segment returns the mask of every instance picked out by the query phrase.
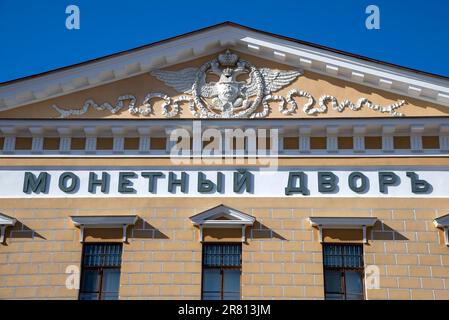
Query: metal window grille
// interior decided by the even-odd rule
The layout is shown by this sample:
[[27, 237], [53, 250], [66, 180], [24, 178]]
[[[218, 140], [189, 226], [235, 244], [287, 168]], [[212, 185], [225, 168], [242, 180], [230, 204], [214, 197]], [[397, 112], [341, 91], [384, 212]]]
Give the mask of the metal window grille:
[[121, 263], [122, 248], [122, 244], [85, 244], [83, 250], [83, 267], [120, 267]]
[[208, 244], [204, 245], [203, 254], [203, 265], [206, 267], [241, 267], [241, 244], [234, 245], [236, 244]]

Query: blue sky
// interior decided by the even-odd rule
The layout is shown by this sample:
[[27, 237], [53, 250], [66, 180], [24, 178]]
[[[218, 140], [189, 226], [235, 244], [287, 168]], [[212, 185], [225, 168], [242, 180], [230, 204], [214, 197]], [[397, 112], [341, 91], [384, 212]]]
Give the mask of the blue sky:
[[[392, 0], [352, 0], [324, 1], [320, 0], [272, 1], [261, 0], [255, 1], [216, 0], [210, 1], [154, 1], [132, 0], [121, 1], [65, 0], [42, 0], [36, 1], [0, 0], [0, 82], [6, 81], [77, 63], [132, 48], [226, 21], [231, 21], [266, 31], [315, 43], [428, 72], [449, 76], [449, 0], [408, 1]], [[380, 8], [380, 30], [368, 30], [365, 26], [365, 8], [372, 3]], [[69, 30], [65, 28], [66, 7], [73, 4], [80, 8], [80, 30]]]

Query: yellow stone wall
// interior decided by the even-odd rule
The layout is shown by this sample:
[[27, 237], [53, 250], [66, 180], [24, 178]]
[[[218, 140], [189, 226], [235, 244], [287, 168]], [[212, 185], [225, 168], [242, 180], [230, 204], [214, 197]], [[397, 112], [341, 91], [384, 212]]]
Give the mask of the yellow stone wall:
[[[369, 244], [363, 245], [365, 265], [375, 264], [381, 269], [380, 289], [367, 291], [367, 299], [449, 299], [449, 249], [443, 244], [443, 235], [432, 223], [433, 219], [448, 213], [449, 199], [425, 199], [301, 198], [288, 197], [280, 199], [238, 198], [171, 198], [69, 199], [4, 199], [0, 201], [0, 212], [18, 218], [18, 224], [7, 232], [7, 245], [0, 246], [0, 299], [77, 299], [77, 290], [66, 289], [65, 282], [68, 275], [64, 272], [69, 265], [80, 266], [82, 247], [79, 241], [79, 230], [71, 224], [69, 216], [98, 214], [117, 215], [135, 214], [139, 216], [138, 224], [128, 230], [129, 243], [124, 244], [120, 292], [120, 299], [201, 299], [201, 244], [198, 240], [198, 229], [192, 226], [188, 217], [222, 203], [256, 217], [255, 226], [247, 229], [247, 243], [243, 243], [242, 287], [241, 294], [243, 299], [320, 299], [324, 298], [322, 247], [318, 239], [318, 231], [310, 226], [307, 220], [308, 216], [350, 216], [377, 217], [380, 221], [368, 232]], [[326, 242], [361, 242], [360, 232], [338, 230], [324, 233]], [[120, 231], [100, 232], [93, 230], [86, 233], [86, 242], [107, 241], [121, 241]], [[205, 241], [214, 241], [220, 238], [229, 241], [240, 241], [239, 237], [228, 232], [220, 235], [216, 233], [205, 236]]]

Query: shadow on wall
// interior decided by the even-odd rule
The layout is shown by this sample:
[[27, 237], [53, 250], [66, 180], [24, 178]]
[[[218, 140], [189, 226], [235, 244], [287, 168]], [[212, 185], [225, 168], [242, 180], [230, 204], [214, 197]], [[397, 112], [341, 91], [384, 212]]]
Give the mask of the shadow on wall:
[[[127, 231], [127, 238], [128, 240], [124, 243], [129, 243], [129, 238], [134, 239], [169, 239], [169, 237], [139, 217], [138, 218], [134, 226], [128, 226]], [[120, 228], [89, 228], [84, 230], [84, 241], [116, 241], [123, 238], [123, 230]]]
[[16, 221], [15, 225], [12, 227], [7, 228], [5, 232], [5, 240], [2, 244], [6, 246], [8, 245], [7, 240], [10, 239], [30, 239], [39, 238], [44, 240], [48, 240], [46, 238], [37, 232], [26, 225], [19, 221]]
[[141, 218], [139, 216], [138, 219], [136, 223], [133, 227], [129, 227], [128, 231], [128, 235], [130, 238], [137, 239], [169, 239], [169, 237], [158, 229]]
[[[371, 245], [370, 241], [374, 240], [387, 241], [404, 241], [409, 240], [407, 237], [380, 221], [377, 221], [373, 227], [368, 227], [366, 236], [368, 241], [365, 245], [369, 246]], [[323, 238], [324, 242], [333, 243], [331, 242], [344, 243], [358, 243], [363, 240], [363, 233], [362, 229], [357, 228], [355, 229], [323, 229]], [[319, 242], [319, 232], [318, 228], [314, 227], [314, 239]]]
[[373, 228], [372, 232], [370, 234], [370, 239], [375, 240], [401, 240], [399, 241], [410, 240], [402, 234], [386, 224], [380, 221], [377, 221]]
[[271, 239], [288, 240], [285, 238], [281, 235], [265, 225], [257, 221], [255, 221], [253, 227], [248, 230], [247, 233], [247, 238], [254, 239]]

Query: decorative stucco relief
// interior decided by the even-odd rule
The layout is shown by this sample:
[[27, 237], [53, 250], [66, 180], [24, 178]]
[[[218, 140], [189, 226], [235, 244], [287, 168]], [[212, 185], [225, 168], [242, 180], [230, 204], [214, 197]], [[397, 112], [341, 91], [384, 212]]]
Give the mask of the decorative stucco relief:
[[[127, 105], [130, 114], [149, 116], [155, 112], [151, 101], [161, 98], [164, 102], [161, 107], [163, 116], [169, 118], [176, 117], [180, 111], [180, 103], [188, 102], [190, 111], [195, 118], [262, 118], [267, 116], [270, 111], [269, 101], [279, 102], [279, 111], [285, 115], [295, 114], [299, 106], [293, 97], [308, 99], [302, 107], [303, 112], [308, 115], [313, 115], [326, 112], [328, 103], [331, 103], [333, 109], [342, 112], [347, 108], [356, 111], [365, 106], [375, 111], [401, 117], [403, 114], [395, 111], [406, 102], [402, 100], [387, 106], [382, 106], [374, 104], [366, 98], [360, 98], [355, 104], [346, 99], [339, 103], [336, 97], [328, 95], [321, 96], [316, 107], [314, 97], [308, 92], [296, 89], [289, 90], [286, 97], [273, 94], [291, 83], [303, 73], [297, 69], [288, 71], [257, 67], [228, 50], [213, 60], [207, 62], [199, 68], [188, 68], [176, 71], [153, 70], [150, 74], [184, 95], [174, 98], [160, 92], [151, 92], [146, 95], [141, 106], [136, 106], [136, 97], [130, 94], [119, 96], [114, 107], [107, 102], [99, 105], [91, 99], [87, 100], [80, 109], [62, 109], [55, 105], [51, 106], [60, 114], [60, 118], [64, 118], [74, 115], [80, 115], [86, 113], [90, 107], [99, 111], [107, 110], [112, 113], [116, 113]], [[248, 74], [248, 79], [242, 82], [237, 79], [241, 74]], [[218, 77], [218, 81], [208, 81], [207, 75], [214, 75]]]

